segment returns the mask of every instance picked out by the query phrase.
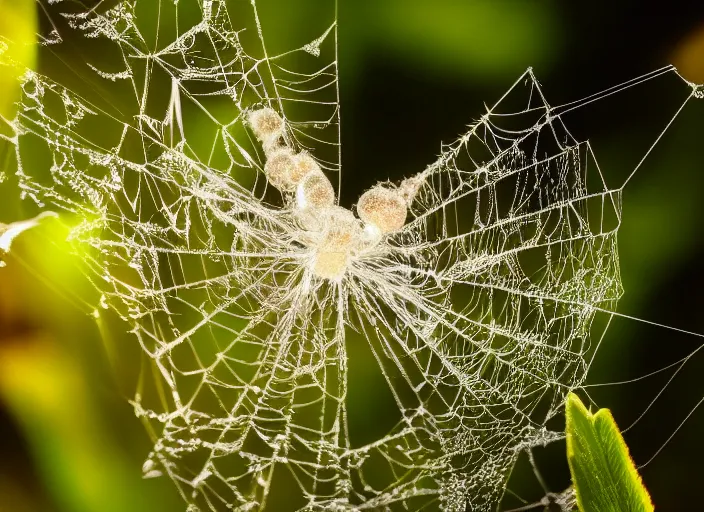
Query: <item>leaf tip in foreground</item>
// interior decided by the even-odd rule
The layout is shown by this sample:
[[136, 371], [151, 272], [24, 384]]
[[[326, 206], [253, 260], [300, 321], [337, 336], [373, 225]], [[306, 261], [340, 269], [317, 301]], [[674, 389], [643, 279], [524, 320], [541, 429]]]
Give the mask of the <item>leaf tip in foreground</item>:
[[652, 512], [654, 507], [630, 456], [627, 446], [609, 410], [601, 409], [592, 415], [576, 394], [569, 393], [566, 403], [566, 432], [567, 454], [578, 504], [581, 511], [586, 512]]

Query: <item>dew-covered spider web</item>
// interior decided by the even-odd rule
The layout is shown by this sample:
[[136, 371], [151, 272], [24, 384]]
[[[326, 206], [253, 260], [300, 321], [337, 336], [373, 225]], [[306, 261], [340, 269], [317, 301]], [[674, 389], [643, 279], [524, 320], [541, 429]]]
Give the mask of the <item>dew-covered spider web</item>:
[[[379, 185], [404, 205], [401, 225], [383, 230], [357, 209], [329, 204], [304, 209], [299, 188], [276, 185], [268, 168], [276, 151], [307, 156], [339, 193], [341, 168], [336, 9], [333, 2], [322, 2], [320, 14], [289, 33], [269, 32], [258, 0], [105, 1], [89, 9], [76, 2], [42, 2], [42, 72], [24, 71], [17, 118], [5, 120], [3, 143], [15, 146], [16, 172], [4, 180], [17, 186], [28, 210], [56, 212], [70, 228], [69, 237], [100, 297], [94, 315], [117, 314], [141, 348], [150, 367], [131, 401], [155, 440], [143, 468], [146, 476], [172, 479], [190, 511], [251, 510], [496, 510], [517, 457], [526, 450], [562, 438], [545, 425], [561, 412], [566, 393], [583, 385], [595, 347], [607, 324], [594, 322], [596, 312], [613, 312], [621, 293], [616, 237], [621, 218], [621, 184], [608, 186], [588, 142], [575, 140], [563, 123], [563, 114], [642, 82], [665, 78], [678, 80], [685, 105], [703, 93], [669, 67], [571, 104], [550, 107], [530, 69], [428, 168], [409, 171], [406, 181]], [[397, 423], [376, 439], [357, 442], [350, 434], [349, 365], [362, 344], [374, 373], [384, 380], [396, 406]], [[283, 123], [273, 142], [265, 138], [252, 121], [265, 110]], [[370, 201], [371, 214], [387, 213], [387, 203]]]

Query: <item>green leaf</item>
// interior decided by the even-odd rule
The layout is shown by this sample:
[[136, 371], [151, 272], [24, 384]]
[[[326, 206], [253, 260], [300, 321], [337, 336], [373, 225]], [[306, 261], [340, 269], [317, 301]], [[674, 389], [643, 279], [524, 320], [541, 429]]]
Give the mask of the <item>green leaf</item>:
[[18, 78], [24, 73], [25, 69], [34, 67], [36, 56], [36, 38], [37, 28], [36, 5], [35, 0], [0, 0], [0, 116], [10, 118], [14, 116], [14, 108], [13, 104], [19, 97], [19, 85]]
[[570, 393], [566, 403], [566, 430], [567, 454], [578, 504], [581, 512], [640, 512], [653, 511], [654, 507], [629, 454], [628, 448], [609, 410], [600, 408], [594, 415], [588, 411], [577, 395]]

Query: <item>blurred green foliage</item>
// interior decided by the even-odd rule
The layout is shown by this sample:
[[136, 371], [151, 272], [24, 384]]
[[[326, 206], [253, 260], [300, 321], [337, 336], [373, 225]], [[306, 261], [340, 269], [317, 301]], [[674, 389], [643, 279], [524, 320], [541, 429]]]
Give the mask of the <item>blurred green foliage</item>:
[[[28, 326], [6, 329], [0, 341], [0, 398], [16, 421], [27, 443], [48, 502], [29, 507], [26, 497], [10, 506], [8, 495], [0, 494], [0, 510], [36, 512], [152, 511], [177, 509], [181, 503], [168, 482], [153, 483], [142, 479], [140, 469], [145, 454], [150, 447], [125, 397], [116, 395], [117, 379], [102, 347], [84, 301], [92, 294], [66, 244], [66, 228], [58, 223], [49, 221], [21, 236], [12, 254], [17, 250], [20, 259], [10, 258], [0, 277], [0, 318], [18, 318]], [[22, 475], [0, 472], [0, 481]], [[5, 484], [20, 492], [22, 482], [15, 481]]]
[[34, 68], [36, 53], [37, 15], [34, 0], [0, 0], [0, 61], [15, 64], [4, 68], [0, 76], [0, 116], [10, 119], [13, 115], [13, 105], [19, 96], [19, 87], [18, 78], [25, 68]]
[[[411, 60], [414, 67], [421, 65], [430, 73], [442, 72], [471, 81], [510, 80], [520, 74], [528, 65], [542, 66], [551, 62], [559, 53], [559, 26], [549, 2], [540, 2], [479, 0], [463, 2], [452, 0], [439, 0], [432, 2], [421, 0], [389, 0], [382, 2], [363, 0], [349, 9], [351, 15], [358, 21], [351, 26], [360, 33], [355, 36], [360, 44], [351, 45], [345, 52], [360, 51], [376, 51], [385, 47], [396, 59]], [[352, 29], [342, 27], [343, 31]]]

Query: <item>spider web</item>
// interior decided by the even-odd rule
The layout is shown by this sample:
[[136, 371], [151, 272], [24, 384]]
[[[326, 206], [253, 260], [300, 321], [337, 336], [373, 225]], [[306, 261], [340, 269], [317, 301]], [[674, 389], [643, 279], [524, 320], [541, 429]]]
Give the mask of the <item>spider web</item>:
[[[71, 226], [70, 237], [101, 297], [95, 315], [111, 309], [128, 325], [154, 370], [153, 382], [141, 382], [132, 404], [155, 438], [144, 468], [145, 476], [172, 478], [190, 511], [261, 510], [276, 499], [276, 510], [494, 510], [502, 498], [511, 469], [522, 451], [560, 439], [545, 424], [560, 413], [566, 393], [584, 384], [593, 344], [606, 327], [593, 321], [597, 311], [613, 311], [621, 293], [616, 238], [621, 216], [621, 188], [608, 188], [589, 144], [573, 139], [559, 116], [602, 97], [551, 108], [530, 70], [428, 168], [403, 182], [413, 193], [406, 226], [353, 259], [341, 280], [320, 279], [311, 271], [307, 229], [296, 218], [289, 199], [268, 184], [263, 169], [267, 157], [247, 125], [248, 114], [266, 105], [285, 118], [287, 146], [310, 152], [334, 183], [340, 180], [340, 157], [335, 5], [327, 2], [319, 24], [294, 50], [269, 52], [257, 1], [161, 2], [155, 17], [142, 1], [103, 3], [92, 9], [58, 0], [42, 6], [50, 29], [42, 36], [51, 63], [65, 62], [81, 81], [60, 73], [25, 71], [17, 118], [8, 122], [18, 163], [14, 178], [23, 198], [41, 210], [57, 211]], [[396, 402], [399, 422], [384, 435], [360, 446], [350, 436], [348, 401], [350, 344], [365, 343]], [[676, 72], [670, 67], [622, 86]], [[702, 93], [692, 85], [690, 98]]]

